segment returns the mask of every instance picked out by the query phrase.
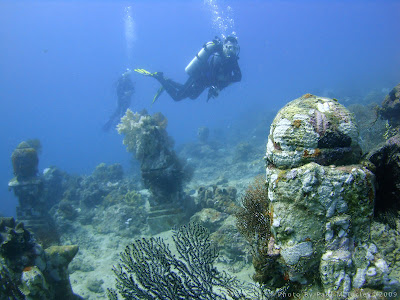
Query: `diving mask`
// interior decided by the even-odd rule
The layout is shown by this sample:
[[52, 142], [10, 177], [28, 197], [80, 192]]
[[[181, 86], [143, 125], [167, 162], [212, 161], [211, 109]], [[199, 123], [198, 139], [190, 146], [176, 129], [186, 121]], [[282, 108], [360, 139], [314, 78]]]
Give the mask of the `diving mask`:
[[232, 58], [238, 57], [240, 50], [240, 48], [238, 44], [237, 43], [233, 43], [230, 41], [228, 41], [224, 43], [223, 48], [223, 52], [225, 57], [229, 58], [234, 57]]

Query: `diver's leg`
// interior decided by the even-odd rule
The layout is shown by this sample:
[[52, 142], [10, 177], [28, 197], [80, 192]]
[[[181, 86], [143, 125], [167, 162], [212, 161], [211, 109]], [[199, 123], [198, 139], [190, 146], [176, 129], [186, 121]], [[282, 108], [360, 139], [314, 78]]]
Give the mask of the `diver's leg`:
[[131, 101], [131, 94], [127, 93], [122, 96], [122, 97], [118, 99], [118, 105], [117, 109], [119, 112], [120, 117], [121, 117], [125, 114], [126, 110], [130, 107]]
[[170, 96], [172, 97], [174, 101], [180, 101], [191, 96], [193, 92], [192, 91], [192, 90], [195, 85], [195, 80], [193, 77], [189, 77], [185, 84], [181, 84], [174, 81], [170, 79], [167, 79], [162, 76], [156, 76], [158, 75], [154, 76], [162, 85]]
[[183, 85], [174, 81], [170, 79], [168, 79], [164, 78], [161, 74], [161, 76], [154, 76], [160, 83], [164, 88], [167, 93], [174, 99], [172, 100], [178, 101], [183, 100], [178, 97], [179, 90], [181, 89]]
[[197, 83], [192, 85], [192, 89], [190, 91], [190, 95], [188, 95], [189, 98], [193, 100], [198, 98], [205, 89], [207, 87], [202, 84]]
[[[178, 90], [177, 97], [179, 100], [175, 100], [175, 101], [179, 101], [181, 100], [190, 97], [188, 98], [195, 99], [193, 98], [192, 98], [195, 93], [196, 95], [196, 91], [198, 84], [198, 82], [193, 77], [189, 77], [185, 84]], [[201, 92], [197, 94], [199, 95]]]
[[114, 124], [115, 126], [117, 122], [118, 123], [117, 119], [120, 114], [120, 110], [117, 108], [115, 112], [112, 114], [107, 122], [108, 123], [105, 123], [103, 127], [103, 131], [108, 131]]
[[202, 82], [201, 80], [193, 78], [194, 77], [190, 77], [187, 81], [179, 91], [178, 96], [182, 98], [186, 98], [195, 99], [203, 92], [206, 87]]

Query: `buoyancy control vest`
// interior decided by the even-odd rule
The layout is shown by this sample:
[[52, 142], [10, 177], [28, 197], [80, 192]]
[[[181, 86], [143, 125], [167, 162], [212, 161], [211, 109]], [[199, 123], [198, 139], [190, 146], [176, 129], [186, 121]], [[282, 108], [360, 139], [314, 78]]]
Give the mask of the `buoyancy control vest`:
[[218, 41], [211, 41], [206, 43], [187, 66], [184, 71], [190, 76], [194, 76], [198, 75], [205, 66], [206, 65], [209, 58], [216, 50], [218, 45], [219, 45]]

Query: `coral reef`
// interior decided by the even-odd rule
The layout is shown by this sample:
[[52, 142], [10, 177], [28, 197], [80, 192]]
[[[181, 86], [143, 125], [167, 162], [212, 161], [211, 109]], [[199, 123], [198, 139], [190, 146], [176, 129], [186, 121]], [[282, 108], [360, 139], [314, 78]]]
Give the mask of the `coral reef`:
[[66, 233], [71, 231], [78, 230], [79, 226], [86, 225], [93, 226], [98, 233], [107, 233], [117, 230], [116, 234], [120, 236], [132, 236], [145, 233], [148, 229], [147, 221], [148, 213], [146, 206], [149, 198], [145, 190], [139, 191], [140, 186], [135, 178], [125, 178], [121, 177], [123, 173], [121, 165], [117, 164], [109, 165], [99, 164], [90, 176], [71, 176], [63, 174], [62, 181], [63, 183], [60, 189], [62, 195], [60, 200], [51, 209], [51, 214], [56, 221], [58, 231]]
[[238, 161], [242, 160], [243, 161], [249, 160], [247, 159], [253, 155], [254, 155], [255, 150], [252, 144], [248, 142], [240, 142], [235, 148], [234, 160]]
[[141, 166], [141, 174], [145, 187], [151, 190], [157, 203], [173, 202], [178, 200], [182, 191], [182, 182], [184, 178], [183, 167], [174, 150], [172, 140], [168, 135], [165, 129], [167, 124], [166, 118], [159, 113], [152, 117], [145, 111], [141, 113], [133, 113], [129, 108], [117, 127], [119, 133], [124, 135], [123, 143], [126, 145], [128, 151], [133, 153], [140, 162]]
[[[176, 230], [173, 237], [176, 248], [179, 255], [179, 259], [174, 256], [169, 248], [161, 238], [154, 238], [137, 240], [131, 245], [126, 247], [125, 251], [120, 256], [120, 264], [113, 269], [116, 276], [116, 286], [123, 299], [227, 299], [228, 294], [233, 300], [243, 296], [236, 279], [218, 271], [213, 265], [218, 253], [211, 243], [207, 229], [197, 224], [189, 224]], [[109, 299], [118, 299], [115, 291], [109, 290]]]
[[13, 218], [0, 218], [0, 260], [1, 264], [0, 271], [0, 300], [6, 296], [10, 299], [67, 299], [65, 300], [82, 299], [78, 296], [73, 294], [70, 283], [67, 267], [70, 262], [78, 251], [78, 246], [58, 246], [43, 250], [41, 245], [37, 244], [32, 234], [24, 228], [23, 223], [16, 223]]
[[[250, 129], [240, 134], [244, 135], [247, 134], [246, 138], [240, 139], [237, 144], [230, 141], [226, 141], [227, 137], [233, 135], [232, 129], [228, 127], [227, 132], [220, 133], [213, 131], [212, 139], [210, 138], [207, 143], [197, 142], [186, 143], [178, 148], [180, 157], [185, 158], [188, 166], [193, 166], [194, 170], [192, 181], [198, 185], [204, 182], [210, 183], [218, 181], [220, 176], [234, 180], [250, 179], [263, 172], [264, 166], [263, 158], [258, 154], [265, 150], [265, 140], [251, 135], [254, 131]], [[249, 127], [249, 123], [243, 124], [245, 128]], [[231, 137], [237, 139], [236, 135]], [[239, 134], [235, 130], [234, 134]], [[264, 126], [263, 131], [266, 131]]]
[[387, 130], [387, 121], [377, 118], [376, 111], [377, 103], [372, 103], [368, 105], [354, 104], [348, 107], [349, 111], [353, 114], [358, 126], [359, 132], [359, 143], [363, 153], [367, 153], [373, 149], [379, 144], [385, 141], [384, 135]]
[[0, 299], [3, 300], [24, 300], [25, 298], [24, 294], [21, 292], [19, 287], [18, 286], [17, 279], [12, 278], [12, 275], [3, 261], [0, 261]]
[[[16, 186], [25, 208], [33, 207], [33, 212], [49, 211], [49, 218], [56, 222], [49, 226], [61, 233], [60, 244], [79, 244], [79, 252], [69, 265], [70, 279], [74, 291], [89, 300], [106, 298], [107, 290], [116, 280], [110, 267], [124, 246], [141, 237], [147, 237], [130, 247], [127, 255], [141, 257], [143, 248], [150, 253], [141, 265], [158, 267], [179, 283], [177, 290], [185, 289], [185, 280], [189, 275], [181, 273], [173, 266], [168, 269], [163, 262], [189, 265], [175, 249], [170, 228], [188, 221], [199, 223], [211, 232], [207, 237], [218, 254], [212, 264], [248, 282], [255, 280], [260, 290], [243, 290], [242, 299], [311, 298], [318, 292], [322, 295], [318, 300], [342, 296], [351, 299], [364, 299], [356, 295], [398, 291], [400, 241], [399, 236], [398, 187], [394, 184], [398, 159], [398, 136], [390, 139], [384, 135], [396, 129], [385, 120], [376, 118], [373, 106], [352, 105], [354, 117], [335, 100], [307, 94], [295, 105], [289, 104], [288, 115], [281, 111], [280, 116], [287, 119], [287, 126], [274, 120], [271, 133], [272, 151], [267, 153], [267, 186], [263, 177], [253, 180], [256, 175], [265, 172], [265, 162], [259, 154], [265, 151], [265, 132], [272, 120], [271, 113], [262, 112], [262, 119], [256, 117], [258, 112], [247, 115], [240, 124], [236, 120], [220, 130], [204, 130], [196, 141], [178, 147], [179, 154], [194, 171], [192, 181], [184, 182], [186, 170], [182, 163], [180, 171], [182, 175], [180, 192], [173, 192], [170, 199], [164, 198], [144, 180], [139, 168], [163, 167], [162, 159], [146, 156], [149, 149], [168, 156], [165, 146], [173, 152], [173, 143], [166, 133], [167, 119], [160, 113], [152, 115], [141, 113], [129, 123], [138, 134], [130, 136], [132, 151], [139, 160], [134, 160], [134, 171], [124, 174], [121, 165], [99, 164], [91, 175], [70, 175], [53, 167], [47, 168], [40, 174], [21, 180], [15, 178], [9, 182], [12, 189]], [[0, 275], [0, 300], [5, 293], [9, 299], [25, 299], [27, 294], [34, 299], [61, 298], [69, 293], [67, 263], [77, 247], [51, 247], [46, 250], [15, 241], [24, 239], [28, 221], [23, 228], [15, 224], [13, 231], [0, 232], [7, 242], [2, 250], [8, 257], [15, 251], [15, 260], [1, 258]], [[144, 293], [150, 293], [137, 279], [136, 274], [129, 271], [123, 267], [114, 269], [130, 284], [135, 282]], [[233, 298], [230, 290], [214, 286], [208, 299]], [[382, 141], [387, 143], [372, 151], [360, 164], [360, 146], [365, 153]], [[125, 297], [117, 291], [110, 291], [110, 298]], [[32, 148], [39, 151], [32, 141], [26, 141]], [[149, 238], [153, 233], [164, 239]], [[49, 275], [65, 280], [54, 281]], [[54, 297], [55, 289], [62, 291]], [[357, 126], [360, 131], [360, 140], [357, 135]]]
[[207, 143], [209, 138], [209, 134], [210, 132], [208, 127], [206, 127], [202, 126], [204, 127], [199, 127], [197, 132], [197, 136], [200, 143]]
[[213, 208], [221, 212], [229, 214], [233, 214], [237, 209], [236, 200], [237, 191], [234, 187], [230, 186], [226, 187], [214, 184], [210, 186], [200, 186], [197, 191], [196, 202], [200, 209], [205, 208]]
[[235, 187], [225, 185], [226, 180], [220, 180], [219, 185], [215, 184], [208, 186], [200, 186], [194, 196], [197, 207], [202, 210], [195, 213], [190, 219], [191, 222], [199, 224], [207, 228], [211, 233], [211, 238], [217, 243], [219, 250], [219, 254], [218, 261], [224, 264], [230, 271], [235, 272], [242, 269], [251, 258], [246, 247], [246, 241], [236, 228], [234, 214], [238, 208], [237, 199], [237, 191]]
[[[371, 237], [380, 253], [384, 255], [378, 258], [383, 258], [387, 263], [389, 274], [389, 278], [400, 278], [400, 258], [399, 260], [400, 246], [399, 232], [400, 228], [400, 219], [398, 215], [394, 220], [396, 226], [391, 226], [383, 224], [384, 223], [374, 222], [372, 223], [371, 232]], [[370, 280], [373, 280], [375, 276], [372, 276]]]
[[[210, 218], [203, 218], [203, 222], [207, 225], [211, 222], [216, 227], [211, 235], [211, 239], [218, 245], [219, 255], [216, 262], [223, 264], [224, 268], [230, 272], [235, 273], [240, 273], [245, 268], [249, 268], [252, 258], [251, 251], [249, 251], [248, 245], [245, 239], [238, 231], [236, 225], [236, 220], [234, 216], [217, 213], [217, 215], [211, 214], [216, 211], [211, 211]], [[202, 211], [206, 217], [207, 210], [202, 210]], [[219, 219], [215, 220], [214, 216], [219, 217]], [[190, 221], [195, 220], [193, 217]]]
[[100, 163], [93, 172], [91, 176], [96, 180], [104, 182], [115, 182], [123, 179], [124, 172], [123, 171], [122, 165], [117, 163], [108, 166], [104, 163]]
[[385, 98], [382, 103], [381, 107], [378, 110], [379, 115], [384, 119], [388, 120], [390, 125], [397, 128], [400, 128], [400, 82], [399, 84], [395, 86]]
[[124, 200], [128, 205], [137, 207], [138, 208], [142, 207], [145, 204], [142, 198], [141, 194], [140, 194], [134, 190], [131, 190], [127, 192], [124, 197]]

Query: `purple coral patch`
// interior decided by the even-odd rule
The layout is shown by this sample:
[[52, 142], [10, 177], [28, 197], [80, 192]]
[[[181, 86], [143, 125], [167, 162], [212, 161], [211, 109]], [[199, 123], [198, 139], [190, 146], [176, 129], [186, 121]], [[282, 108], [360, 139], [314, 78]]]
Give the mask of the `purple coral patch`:
[[315, 131], [316, 132], [321, 136], [323, 136], [330, 125], [330, 123], [327, 118], [326, 115], [317, 110], [315, 110], [313, 116], [311, 116], [310, 121]]

